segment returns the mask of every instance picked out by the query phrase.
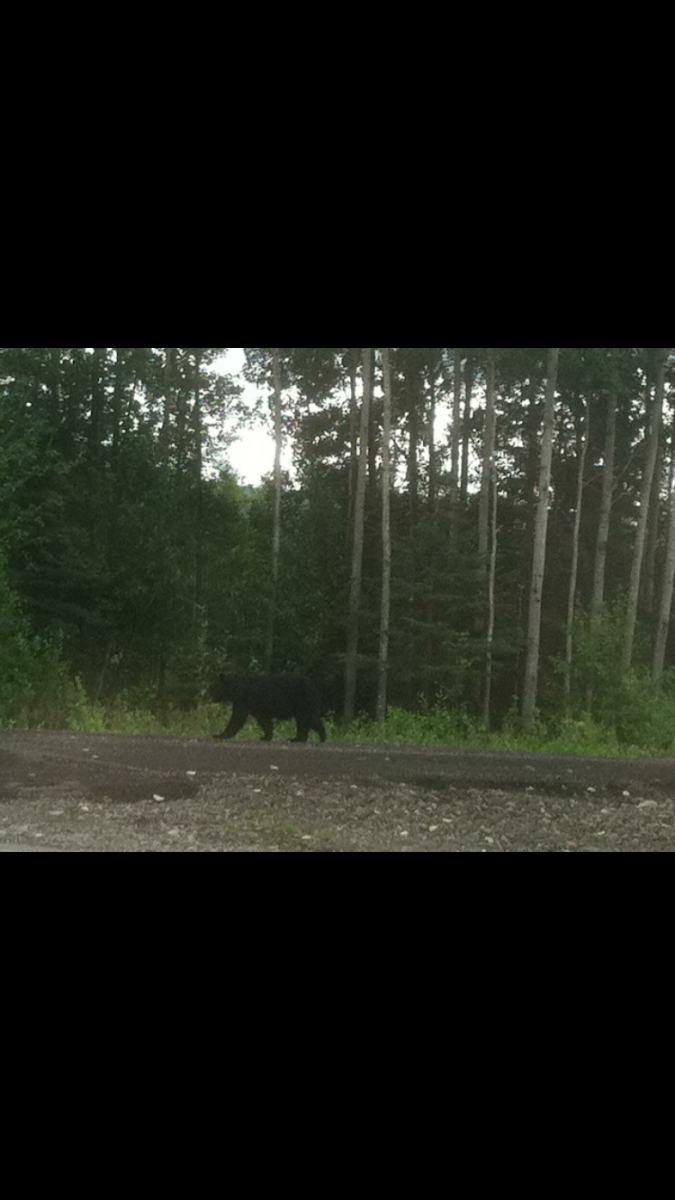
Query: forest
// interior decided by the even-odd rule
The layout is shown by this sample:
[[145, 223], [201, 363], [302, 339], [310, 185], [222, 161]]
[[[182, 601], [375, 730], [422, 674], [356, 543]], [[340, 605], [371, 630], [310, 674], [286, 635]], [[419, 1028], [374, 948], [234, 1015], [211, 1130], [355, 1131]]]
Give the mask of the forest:
[[[675, 640], [670, 629], [675, 567], [675, 348], [245, 348], [244, 378], [227, 373], [227, 348], [0, 348], [0, 726], [13, 727], [208, 734], [223, 720], [208, 702], [208, 686], [218, 672], [300, 672], [320, 687], [332, 737], [434, 744], [533, 745], [599, 753], [672, 752], [675, 744]], [[275, 443], [261, 486], [243, 486], [227, 457], [234, 437], [264, 419]]]

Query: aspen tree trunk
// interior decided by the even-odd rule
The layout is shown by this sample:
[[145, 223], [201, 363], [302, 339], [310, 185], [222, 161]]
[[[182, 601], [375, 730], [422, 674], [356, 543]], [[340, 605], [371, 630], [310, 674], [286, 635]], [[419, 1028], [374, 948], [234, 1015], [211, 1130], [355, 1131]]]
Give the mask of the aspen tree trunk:
[[495, 349], [488, 349], [487, 354], [486, 428], [485, 432], [479, 517], [479, 554], [482, 576], [486, 580], [488, 571], [490, 500], [490, 490], [493, 466], [496, 430], [496, 410], [495, 406], [496, 372]]
[[613, 392], [609, 395], [606, 440], [605, 444], [601, 508], [595, 556], [594, 577], [591, 611], [594, 624], [599, 624], [604, 601], [607, 555], [613, 497], [615, 464], [616, 438], [617, 394]]
[[123, 348], [115, 348], [115, 372], [112, 411], [112, 453], [114, 462], [118, 460], [121, 438], [123, 402], [126, 380], [126, 366]]
[[203, 359], [203, 351], [197, 348], [194, 353], [195, 369], [194, 401], [193, 414], [193, 427], [195, 439], [195, 481], [197, 501], [196, 508], [195, 537], [195, 600], [198, 607], [203, 604], [203, 564], [204, 560], [203, 547], [203, 433], [201, 383], [201, 370]]
[[91, 416], [89, 430], [90, 507], [89, 515], [92, 545], [96, 551], [100, 550], [102, 537], [102, 454], [105, 420], [105, 382], [108, 348], [95, 348], [91, 366]]
[[457, 542], [459, 511], [460, 487], [460, 452], [462, 435], [461, 420], [462, 378], [462, 352], [461, 348], [454, 348], [454, 385], [453, 414], [451, 438], [451, 471], [450, 492], [451, 514], [451, 535], [455, 548]]
[[174, 373], [175, 361], [175, 348], [165, 348], [164, 385], [164, 413], [160, 439], [161, 457], [166, 463], [169, 458], [171, 415], [173, 400]]
[[564, 688], [566, 710], [570, 710], [571, 686], [574, 639], [574, 624], [576, 605], [580, 538], [583, 504], [585, 467], [587, 458], [590, 435], [590, 405], [586, 404], [586, 410], [584, 435], [579, 456], [575, 521], [573, 534], [572, 561], [568, 602], [566, 638], [566, 660]]
[[60, 417], [61, 405], [61, 383], [62, 361], [62, 348], [49, 348], [50, 368], [50, 376], [49, 385], [54, 407], [53, 421], [54, 427], [58, 425]]
[[283, 437], [282, 414], [282, 379], [281, 348], [272, 348], [274, 400], [275, 455], [274, 476], [274, 505], [271, 574], [271, 594], [264, 664], [267, 671], [271, 670], [273, 663], [277, 600], [280, 565], [281, 530], [282, 466]]
[[493, 459], [493, 465], [491, 473], [492, 499], [492, 517], [491, 546], [488, 588], [488, 618], [486, 672], [483, 716], [485, 725], [489, 730], [491, 722], [491, 698], [493, 659], [492, 654], [496, 614], [495, 598], [496, 570], [498, 543], [498, 484], [496, 466]]
[[534, 726], [538, 690], [542, 603], [545, 574], [553, 441], [555, 425], [555, 408], [560, 348], [549, 349], [544, 427], [540, 465], [539, 496], [535, 529], [535, 539], [528, 628], [528, 643], [523, 702], [523, 719], [526, 730], [531, 731]]
[[633, 559], [622, 660], [622, 667], [625, 673], [630, 669], [632, 662], [638, 610], [638, 604], [645, 548], [650, 501], [658, 451], [665, 387], [665, 371], [666, 367], [665, 352], [661, 349], [657, 373], [655, 397], [652, 412], [650, 416], [646, 450], [646, 458], [641, 495], [640, 512]]
[[429, 506], [432, 513], [436, 513], [438, 496], [438, 475], [436, 441], [436, 379], [434, 373], [434, 366], [431, 367], [429, 383]]
[[675, 457], [675, 436], [671, 444], [671, 460], [669, 478], [669, 515], [666, 557], [662, 582], [657, 629], [655, 639], [652, 676], [654, 683], [659, 684], [663, 676], [666, 650], [669, 636], [675, 578], [675, 494], [674, 479]]
[[465, 404], [463, 424], [463, 443], [460, 497], [462, 505], [466, 505], [468, 498], [469, 461], [470, 449], [470, 431], [472, 408], [474, 377], [474, 368], [471, 362], [467, 362], [466, 368], [465, 399]]
[[382, 514], [383, 570], [381, 619], [376, 721], [384, 722], [386, 718], [389, 653], [392, 554], [391, 531], [391, 485], [392, 479], [391, 458], [392, 408], [392, 385], [390, 352], [389, 348], [381, 348], [384, 384], [383, 464], [382, 477]]
[[645, 562], [643, 603], [646, 613], [653, 617], [655, 611], [656, 591], [657, 557], [660, 527], [661, 505], [661, 493], [663, 480], [664, 462], [664, 454], [663, 439], [660, 435], [649, 509], [647, 545]]
[[348, 626], [348, 638], [345, 677], [345, 695], [344, 718], [347, 723], [353, 721], [355, 715], [359, 638], [359, 623], [363, 561], [364, 531], [368, 457], [368, 440], [373, 387], [373, 348], [364, 348], [363, 353], [363, 398], [361, 416], [361, 431], [355, 504], [352, 564]]
[[347, 543], [351, 546], [352, 542], [355, 499], [357, 487], [358, 467], [358, 423], [359, 419], [357, 393], [358, 367], [358, 348], [352, 348], [349, 352], [350, 396], [350, 451], [349, 474], [349, 506], [347, 530]]

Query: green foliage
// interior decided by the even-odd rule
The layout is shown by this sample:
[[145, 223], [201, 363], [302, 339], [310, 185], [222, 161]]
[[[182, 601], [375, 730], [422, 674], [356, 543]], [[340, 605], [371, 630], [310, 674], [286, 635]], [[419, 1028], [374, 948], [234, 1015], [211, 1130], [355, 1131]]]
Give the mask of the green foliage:
[[[231, 430], [265, 411], [270, 385], [270, 349], [246, 349], [246, 376], [257, 392], [250, 400], [220, 367], [221, 348], [0, 348], [0, 668], [0, 721], [90, 730], [208, 732], [210, 708], [199, 703], [211, 676], [222, 666], [248, 670], [263, 662], [271, 596], [270, 562], [273, 504], [270, 483], [243, 489], [225, 465]], [[385, 729], [364, 723], [338, 736], [421, 744], [558, 748], [604, 753], [620, 747], [664, 750], [673, 744], [672, 678], [656, 693], [643, 670], [650, 657], [651, 622], [644, 607], [635, 671], [624, 678], [620, 666], [625, 613], [619, 602], [630, 575], [650, 381], [653, 385], [657, 351], [631, 348], [568, 348], [562, 352], [551, 511], [542, 639], [541, 713], [534, 739], [525, 739], [511, 708], [518, 701], [523, 669], [547, 350], [543, 348], [503, 348], [498, 351], [499, 502], [495, 632], [492, 653], [494, 736], [482, 728], [486, 598], [477, 556], [477, 498], [484, 427], [485, 349], [464, 350], [474, 384], [469, 436], [469, 490], [457, 515], [450, 504], [450, 448], [444, 431], [453, 397], [453, 349], [393, 348], [396, 475], [392, 499], [393, 569], [389, 693], [393, 708]], [[275, 669], [307, 671], [323, 685], [329, 710], [341, 711], [354, 489], [352, 378], [362, 350], [352, 348], [283, 348], [284, 432], [294, 456], [294, 475], [284, 480], [280, 579], [276, 604]], [[581, 422], [590, 413], [590, 439], [579, 561], [579, 601], [590, 601], [602, 479], [607, 403], [610, 392], [618, 398], [616, 492], [608, 555], [607, 608], [598, 630], [584, 617], [577, 626], [570, 712], [563, 712], [561, 669]], [[381, 579], [381, 390], [376, 387], [368, 461], [358, 706], [366, 716], [373, 712], [378, 652]], [[434, 454], [430, 444], [432, 400], [436, 404]], [[656, 547], [659, 568], [664, 544], [662, 520]]]
[[357, 722], [345, 730], [333, 732], [336, 739], [351, 743], [381, 745], [403, 745], [474, 750], [495, 750], [517, 752], [605, 756], [612, 756], [624, 753], [639, 753], [638, 747], [622, 748], [612, 733], [588, 717], [578, 721], [565, 719], [547, 724], [540, 721], [534, 733], [527, 735], [522, 731], [520, 720], [507, 722], [502, 733], [490, 733], [481, 722], [460, 711], [450, 712], [414, 713], [393, 707], [384, 726], [366, 720]]
[[649, 675], [643, 671], [631, 671], [623, 681], [623, 685], [614, 698], [614, 710], [605, 710], [605, 720], [608, 726], [615, 729], [618, 742], [632, 751], [640, 751], [648, 753], [675, 753], [675, 675], [671, 670], [665, 679], [661, 691], [655, 688]]
[[[595, 715], [604, 722], [623, 705], [628, 681], [624, 676], [621, 665], [623, 642], [626, 618], [626, 606], [622, 600], [606, 605], [600, 622], [596, 625], [588, 612], [580, 610], [575, 623], [575, 656], [572, 680], [574, 706], [578, 712], [584, 710], [589, 694], [593, 696], [593, 706]], [[558, 671], [562, 676], [563, 666], [559, 662]]]
[[31, 727], [67, 727], [81, 700], [81, 687], [72, 677], [62, 657], [58, 644], [32, 635], [27, 622], [22, 614], [16, 597], [9, 585], [4, 561], [0, 555], [0, 726], [21, 725]]
[[465, 713], [449, 711], [430, 713], [415, 713], [393, 707], [389, 711], [386, 723], [382, 726], [364, 719], [356, 722], [342, 733], [342, 740], [359, 743], [448, 747], [462, 746], [468, 748], [484, 749], [490, 745], [490, 736], [480, 722], [471, 719]]
[[17, 598], [9, 586], [3, 561], [0, 556], [0, 723], [5, 725], [15, 721], [30, 702], [34, 693], [33, 675], [34, 671], [34, 656], [26, 624], [20, 613]]
[[[626, 673], [622, 670], [621, 659], [626, 616], [625, 604], [621, 601], [606, 606], [600, 624], [595, 624], [588, 613], [580, 612], [575, 625], [575, 656], [572, 680], [572, 718], [557, 718], [567, 732], [577, 730], [581, 744], [591, 746], [595, 737], [605, 742], [637, 752], [656, 753], [671, 752], [675, 747], [675, 678], [672, 671], [668, 672], [660, 689], [655, 687], [647, 669], [639, 666]], [[551, 696], [551, 707], [561, 709], [562, 693], [559, 686], [556, 697]], [[560, 682], [564, 675], [564, 663], [557, 661], [556, 672]], [[647, 657], [648, 646], [641, 647], [643, 660]], [[593, 717], [586, 711], [590, 700]]]

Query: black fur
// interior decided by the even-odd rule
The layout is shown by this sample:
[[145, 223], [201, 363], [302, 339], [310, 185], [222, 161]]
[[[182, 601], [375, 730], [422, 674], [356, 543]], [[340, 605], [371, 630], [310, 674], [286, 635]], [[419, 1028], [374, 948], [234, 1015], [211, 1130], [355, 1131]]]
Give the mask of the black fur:
[[316, 688], [305, 677], [289, 675], [247, 675], [221, 675], [213, 688], [212, 699], [219, 703], [233, 703], [232, 717], [226, 730], [219, 737], [223, 739], [232, 739], [242, 730], [249, 716], [253, 716], [262, 728], [265, 741], [272, 742], [274, 733], [274, 719], [295, 719], [297, 723], [297, 735], [294, 742], [306, 743], [311, 729], [317, 732], [322, 742], [326, 742], [326, 733], [322, 718], [321, 702]]

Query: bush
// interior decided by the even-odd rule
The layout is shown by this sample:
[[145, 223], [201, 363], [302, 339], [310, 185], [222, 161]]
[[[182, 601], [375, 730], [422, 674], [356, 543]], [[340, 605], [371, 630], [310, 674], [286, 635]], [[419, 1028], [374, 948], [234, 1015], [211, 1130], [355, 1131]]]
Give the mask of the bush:
[[33, 656], [27, 627], [19, 609], [18, 601], [9, 585], [3, 560], [0, 556], [0, 725], [10, 725], [19, 719], [21, 712], [31, 701], [33, 694]]
[[71, 679], [57, 643], [43, 640], [32, 636], [17, 599], [9, 584], [4, 562], [0, 555], [0, 726], [16, 726], [63, 728], [68, 726], [71, 715], [83, 701], [83, 690]]
[[[605, 744], [613, 742], [620, 748], [661, 753], [672, 750], [675, 740], [675, 678], [667, 676], [662, 688], [656, 688], [647, 669], [636, 668], [627, 673], [621, 668], [626, 619], [625, 603], [605, 606], [601, 624], [595, 627], [588, 613], [581, 613], [576, 625], [574, 673], [572, 679], [572, 713], [576, 719], [559, 714], [558, 727], [573, 737], [581, 735], [580, 729], [585, 729], [585, 744]], [[564, 664], [557, 663], [559, 679], [564, 676]], [[586, 711], [590, 697], [592, 705], [592, 718]], [[641, 648], [644, 660], [647, 656], [647, 646]]]

